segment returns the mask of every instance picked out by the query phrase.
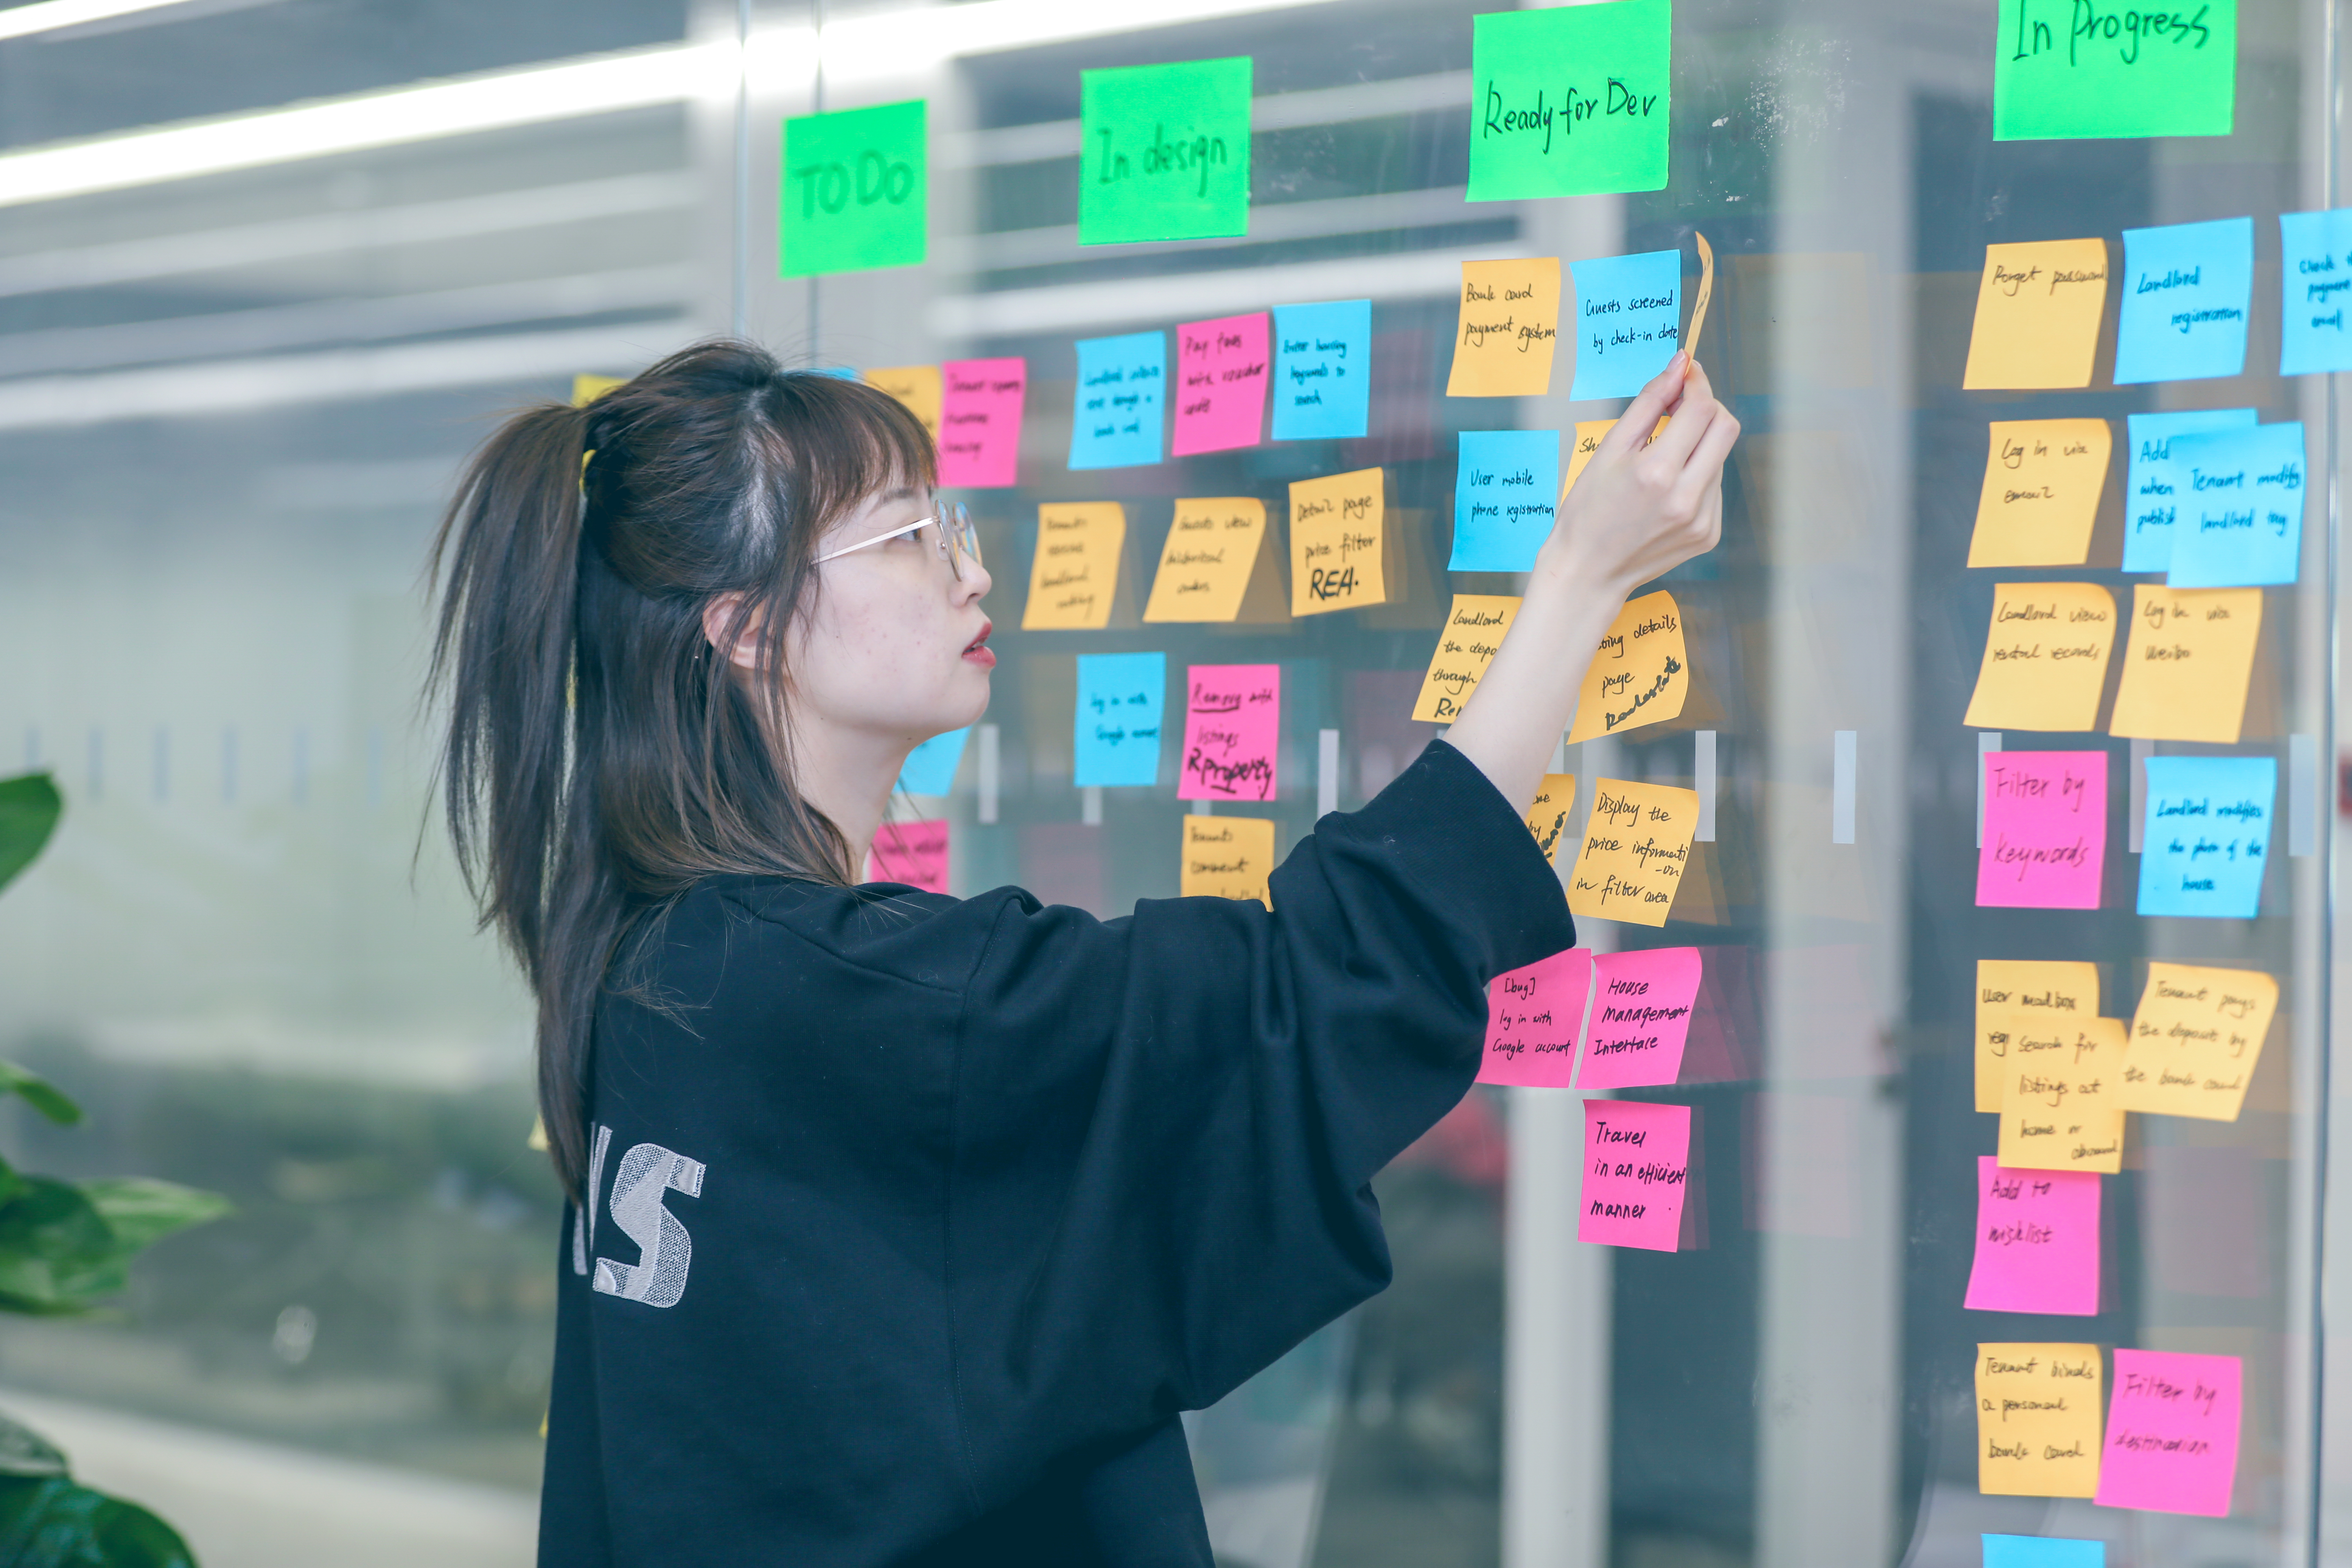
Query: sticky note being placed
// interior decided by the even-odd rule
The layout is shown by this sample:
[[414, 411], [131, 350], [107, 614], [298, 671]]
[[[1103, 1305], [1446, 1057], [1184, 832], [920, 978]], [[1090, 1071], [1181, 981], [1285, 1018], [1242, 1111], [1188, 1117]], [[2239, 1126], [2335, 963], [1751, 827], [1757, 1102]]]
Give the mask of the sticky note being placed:
[[871, 847], [867, 869], [869, 881], [899, 883], [942, 895], [948, 891], [950, 823], [943, 819], [934, 819], [883, 824]]
[[1541, 395], [1549, 391], [1559, 323], [1560, 292], [1559, 262], [1555, 257], [1523, 259], [1463, 262], [1459, 320], [1446, 395], [1450, 396]]
[[1578, 707], [1566, 740], [1570, 744], [1679, 717], [1690, 689], [1687, 655], [1678, 605], [1670, 593], [1663, 590], [1629, 601], [1605, 634], [1580, 688]]
[[1670, 0], [1618, 0], [1611, 5], [1548, 10], [1483, 13], [1473, 17], [1473, 103], [1467, 200], [1478, 202], [1664, 189], [1668, 179], [1672, 12]]
[[2084, 583], [1997, 584], [1988, 640], [1978, 680], [1962, 723], [1972, 728], [2086, 732], [2094, 728], [2116, 630], [2115, 601], [2105, 587]]
[[1576, 400], [1632, 396], [1664, 369], [1681, 342], [1681, 255], [1677, 249], [1575, 261], [1572, 265], [1576, 360], [1570, 398]]
[[2095, 1316], [2099, 1310], [2101, 1176], [2094, 1172], [2003, 1170], [1994, 1156], [1978, 1156], [1979, 1203], [1973, 1263], [1963, 1307], [1969, 1310]]
[[1970, 567], [2073, 565], [2085, 561], [2113, 449], [2111, 428], [2104, 418], [1991, 422], [1987, 466], [1967, 563]]
[[2133, 1021], [2125, 1066], [2123, 1094], [2126, 1110], [2221, 1121], [2236, 1121], [2277, 1007], [2279, 988], [2275, 978], [2263, 972], [2153, 963]]
[[2035, 1537], [1987, 1533], [1981, 1535], [1982, 1568], [2106, 1568], [2105, 1543], [2100, 1541]]
[[1276, 798], [1279, 722], [1280, 665], [1191, 666], [1187, 677], [1187, 721], [1178, 796], [1184, 800], [1271, 800]]
[[2352, 291], [2352, 209], [2281, 215], [2282, 347], [2281, 375], [2294, 375], [2352, 369], [2352, 332], [2347, 332], [2344, 307]]
[[1496, 977], [1488, 985], [1489, 1018], [1478, 1081], [1523, 1087], [1570, 1088], [1575, 1069], [1579, 1032], [1585, 1016], [1593, 958], [1589, 949], [1574, 948]]
[[1557, 431], [1462, 431], [1459, 439], [1454, 539], [1449, 571], [1528, 572], [1533, 570], [1538, 552], [1553, 529], [1556, 497], [1559, 494], [1559, 438]]
[[2106, 248], [2101, 238], [2085, 238], [1989, 245], [1962, 384], [1969, 389], [2047, 389], [2087, 386], [2093, 370], [2106, 284]]
[[1166, 682], [1166, 656], [1159, 651], [1077, 656], [1072, 783], [1076, 786], [1149, 786], [1156, 782], [1160, 758]]
[[1389, 599], [1383, 563], [1385, 472], [1377, 468], [1295, 482], [1289, 486], [1292, 615], [1303, 616], [1383, 604]]
[[1701, 951], [1691, 947], [1617, 952], [1600, 955], [1594, 961], [1594, 994], [1579, 1088], [1590, 1089], [1675, 1084], [1678, 1078], [1702, 974]]
[[2098, 909], [2106, 835], [2107, 752], [2009, 752], [1987, 753], [1982, 757], [1984, 820], [1976, 901], [1979, 907]]
[[862, 379], [904, 405], [921, 422], [936, 446], [940, 432], [944, 384], [940, 367], [932, 364], [866, 370]]
[[1698, 798], [1694, 791], [1656, 784], [1599, 778], [1595, 783], [1594, 805], [1570, 881], [1568, 900], [1572, 914], [1656, 927], [1665, 924], [1686, 863], [1697, 822]]
[[2269, 854], [2277, 763], [2272, 757], [2152, 757], [2146, 759], [2147, 803], [2137, 904], [2139, 915], [2251, 919], [2258, 913], [2263, 874]]
[[1183, 816], [1179, 896], [1255, 900], [1271, 907], [1268, 879], [1274, 865], [1275, 826], [1273, 820], [1223, 816]]
[[1974, 1008], [1977, 1037], [1974, 1109], [1982, 1113], [2000, 1110], [2007, 1058], [2014, 1029], [2023, 1026], [2047, 1026], [2067, 1019], [2098, 1016], [2100, 991], [2097, 964], [2081, 962], [1978, 959]]
[[923, 264], [928, 255], [926, 104], [920, 100], [788, 119], [784, 121], [780, 209], [780, 269], [785, 278]]
[[2124, 1020], [2101, 1017], [2045, 1021], [2016, 1018], [2003, 1085], [1997, 1160], [2006, 1169], [2118, 1172], [2126, 1112], [2120, 1102], [2123, 1061], [2127, 1048], [2127, 1027]]
[[2230, 1513], [2241, 1436], [2242, 1366], [2237, 1356], [2147, 1351], [2118, 1347], [2115, 1352], [2115, 1393], [2107, 1415], [2104, 1458], [2095, 1500], [2102, 1506], [2218, 1517]]
[[1165, 336], [1157, 331], [1076, 342], [1077, 374], [1068, 467], [1075, 470], [1156, 464], [1162, 460], [1162, 400], [1166, 386]]
[[1025, 388], [1025, 359], [1019, 358], [949, 362], [940, 367], [943, 379], [939, 447], [940, 483], [942, 487], [1004, 488], [1016, 486]]
[[1530, 831], [1548, 860], [1556, 866], [1558, 849], [1575, 800], [1577, 776], [1572, 773], [1546, 773], [1525, 819]]
[[1148, 622], [1233, 622], [1241, 612], [1265, 552], [1266, 521], [1264, 502], [1249, 498], [1179, 499], [1142, 619]]
[[2234, 743], [2239, 738], [2261, 626], [2263, 598], [2259, 588], [2185, 589], [2143, 584], [2134, 587], [2133, 622], [2109, 729], [2116, 736]]
[[1691, 1112], [1688, 1106], [1590, 1099], [1584, 1102], [1585, 1133], [1578, 1240], [1664, 1251], [1677, 1250], [1688, 1176]]
[[2228, 136], [2233, 127], [2236, 0], [2201, 0], [2194, 6], [2095, 8], [2080, 0], [1999, 0], [1994, 65], [1993, 140]]
[[2096, 1344], [2034, 1342], [1979, 1343], [1975, 1373], [1979, 1426], [1979, 1492], [1990, 1495], [2089, 1498], [2097, 1490], [2100, 1474], [2104, 1377], [2101, 1352]]
[[1274, 309], [1275, 363], [1271, 437], [1276, 440], [1361, 437], [1368, 433], [1370, 395], [1370, 300], [1353, 300], [1279, 306]]
[[2126, 508], [2126, 538], [2122, 566], [2125, 572], [2162, 572], [2168, 567], [2175, 522], [2185, 483], [2170, 462], [2170, 441], [2175, 436], [2256, 426], [2257, 411], [2248, 408], [2128, 415], [2126, 423], [2130, 454]]
[[969, 726], [931, 737], [913, 748], [903, 764], [895, 788], [909, 795], [945, 795], [950, 792], [952, 782], [971, 732]]
[[2181, 479], [2167, 582], [2173, 588], [2207, 588], [2291, 584], [2298, 580], [2305, 497], [2305, 453], [2303, 425], [2293, 422], [2173, 437], [2170, 441], [2170, 469]]
[[1412, 714], [1413, 721], [1451, 723], [1457, 719], [1496, 652], [1522, 601], [1513, 596], [1455, 595]]
[[2244, 370], [2253, 267], [2252, 217], [2123, 230], [2125, 257], [2115, 376], [2117, 384], [2238, 375]]
[[1257, 312], [1178, 326], [1178, 372], [1171, 452], [1182, 456], [1258, 445], [1268, 386], [1269, 356], [1267, 315]]
[[1239, 58], [1082, 71], [1078, 236], [1081, 245], [1187, 239], [1247, 234], [1251, 187], [1252, 59]]
[[1115, 501], [1041, 504], [1037, 543], [1022, 624], [1024, 629], [1100, 629], [1107, 626], [1115, 602], [1126, 525], [1123, 507]]

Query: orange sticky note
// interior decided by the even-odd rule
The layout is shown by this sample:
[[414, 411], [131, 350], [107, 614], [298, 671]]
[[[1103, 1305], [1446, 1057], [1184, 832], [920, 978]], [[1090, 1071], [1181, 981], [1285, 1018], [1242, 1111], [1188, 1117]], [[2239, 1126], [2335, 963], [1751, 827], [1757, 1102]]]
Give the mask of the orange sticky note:
[[913, 412], [936, 444], [940, 427], [943, 393], [942, 372], [938, 364], [869, 369], [863, 373], [864, 381], [888, 395]]
[[2002, 1089], [1998, 1159], [2003, 1168], [2119, 1172], [2125, 1113], [2122, 1102], [2122, 1077], [2128, 1033], [2125, 1020], [2102, 1017], [2038, 1020], [2014, 1014]]
[[1255, 575], [1259, 572], [1267, 529], [1265, 503], [1251, 498], [1179, 499], [1143, 616], [1145, 622], [1232, 622], [1240, 615]]
[[2106, 285], [2107, 258], [2105, 242], [2093, 238], [1988, 245], [1963, 384], [1966, 389], [2053, 389], [2087, 386], [2093, 370]]
[[1039, 534], [1022, 624], [1024, 629], [1100, 629], [1108, 624], [1114, 604], [1125, 526], [1124, 508], [1117, 502], [1045, 503], [1039, 508]]
[[1301, 616], [1386, 604], [1387, 585], [1383, 568], [1385, 476], [1378, 468], [1294, 482], [1289, 486], [1292, 615]]
[[1268, 880], [1274, 864], [1275, 824], [1271, 819], [1189, 815], [1183, 816], [1179, 895], [1256, 900], [1271, 908]]
[[1695, 791], [1648, 784], [1598, 778], [1593, 807], [1570, 881], [1568, 901], [1572, 914], [1656, 927], [1665, 924], [1687, 860], [1697, 822], [1698, 798]]
[[2096, 1017], [2099, 1006], [2098, 968], [2093, 963], [1979, 959], [1976, 968], [1975, 1109], [1980, 1112], [2000, 1112], [2009, 1050], [2015, 1028], [2036, 1026], [2053, 1026], [2069, 1019]]
[[2132, 624], [2109, 731], [2117, 736], [2235, 743], [2239, 739], [2263, 616], [2262, 588], [2176, 589], [2154, 584], [2135, 586]]
[[[1593, 456], [1601, 441], [1618, 422], [1615, 418], [1605, 420], [1578, 422], [1560, 494], [1565, 497]], [[1670, 423], [1670, 416], [1661, 416], [1652, 430], [1652, 439]]]
[[2123, 1100], [2126, 1110], [2221, 1121], [2236, 1121], [2277, 1007], [2279, 989], [2276, 980], [2264, 972], [2153, 963], [2132, 1026], [2125, 1062]]
[[1515, 596], [1455, 595], [1412, 714], [1413, 721], [1450, 723], [1459, 718], [1468, 698], [1492, 661], [1522, 601]]
[[2103, 1442], [2103, 1362], [2098, 1345], [2079, 1343], [1979, 1343], [1975, 1375], [1979, 1411], [1980, 1492], [1989, 1495], [2090, 1498], [2096, 1492]]
[[2083, 583], [1997, 584], [1988, 640], [1975, 689], [1962, 723], [1974, 728], [2086, 732], [2094, 728], [2116, 631], [2116, 606], [2105, 588]]
[[2112, 427], [2102, 418], [1991, 422], [1987, 465], [1967, 564], [1971, 567], [2074, 565], [2085, 562], [2113, 449]]
[[1628, 602], [1603, 637], [1580, 687], [1578, 706], [1566, 740], [1570, 744], [1679, 717], [1689, 691], [1687, 654], [1678, 606], [1670, 592], [1662, 590]]
[[1576, 797], [1576, 775], [1572, 773], [1547, 773], [1526, 816], [1528, 826], [1549, 861], [1556, 865], [1558, 848]]
[[1450, 396], [1541, 395], [1549, 390], [1561, 293], [1560, 263], [1556, 257], [1519, 259], [1463, 262], [1457, 335], [1446, 394]]

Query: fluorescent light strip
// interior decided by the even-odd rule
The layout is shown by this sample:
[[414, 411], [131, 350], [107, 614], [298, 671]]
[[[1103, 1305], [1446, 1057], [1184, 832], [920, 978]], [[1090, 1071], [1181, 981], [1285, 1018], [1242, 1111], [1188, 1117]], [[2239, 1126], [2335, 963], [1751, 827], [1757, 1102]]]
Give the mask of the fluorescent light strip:
[[0, 11], [0, 41], [86, 25], [141, 12], [185, 3], [185, 0], [42, 0]]
[[1330, 0], [1123, 0], [1113, 5], [1096, 0], [970, 0], [964, 4], [930, 6], [913, 13], [897, 8], [829, 21], [824, 27], [824, 54], [826, 71], [888, 76], [957, 58], [1334, 2]]

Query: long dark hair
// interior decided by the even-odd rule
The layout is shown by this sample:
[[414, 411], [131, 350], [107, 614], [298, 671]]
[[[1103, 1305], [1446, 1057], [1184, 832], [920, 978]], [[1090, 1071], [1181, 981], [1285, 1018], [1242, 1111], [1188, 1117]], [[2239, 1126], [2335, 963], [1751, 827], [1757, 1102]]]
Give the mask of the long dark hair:
[[[704, 878], [729, 873], [782, 875], [844, 886], [855, 880], [863, 852], [798, 794], [782, 709], [785, 630], [815, 590], [812, 559], [823, 531], [877, 491], [934, 483], [933, 446], [916, 416], [887, 395], [856, 381], [786, 369], [755, 345], [721, 340], [682, 350], [583, 406], [541, 404], [509, 416], [470, 460], [435, 542], [429, 569], [441, 595], [428, 690], [449, 703], [441, 779], [449, 833], [481, 914], [516, 955], [537, 997], [537, 1096], [554, 1165], [575, 1195], [585, 1173], [585, 1073], [595, 1005], [631, 927]], [[751, 678], [711, 649], [703, 613], [719, 595], [741, 595], [722, 646], [756, 635], [762, 656]]]

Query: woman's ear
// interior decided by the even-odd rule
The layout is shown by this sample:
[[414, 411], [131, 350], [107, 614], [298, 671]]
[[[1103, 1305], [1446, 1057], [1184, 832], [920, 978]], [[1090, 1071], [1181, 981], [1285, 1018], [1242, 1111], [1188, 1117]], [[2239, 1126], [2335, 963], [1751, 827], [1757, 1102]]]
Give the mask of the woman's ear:
[[732, 592], [712, 595], [702, 609], [702, 629], [707, 641], [738, 668], [755, 672], [760, 666], [762, 628], [759, 614], [743, 615], [745, 595]]

